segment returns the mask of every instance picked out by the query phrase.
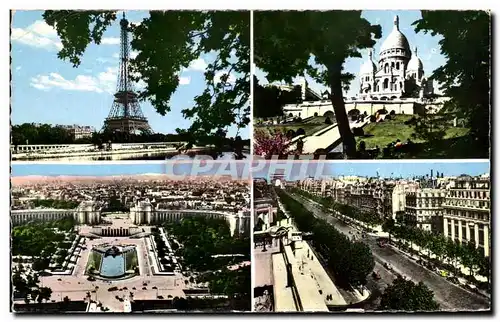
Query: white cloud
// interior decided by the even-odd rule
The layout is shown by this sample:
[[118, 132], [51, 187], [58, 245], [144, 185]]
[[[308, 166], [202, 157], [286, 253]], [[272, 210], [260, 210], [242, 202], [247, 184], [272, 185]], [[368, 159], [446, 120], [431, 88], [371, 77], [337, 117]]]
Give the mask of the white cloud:
[[189, 70], [200, 71], [205, 71], [207, 67], [207, 64], [203, 58], [198, 58], [193, 61], [192, 61], [187, 69]]
[[[221, 82], [221, 78], [222, 76], [227, 74], [227, 72], [223, 71], [219, 71], [215, 73], [214, 78], [214, 83], [216, 84]], [[227, 79], [227, 81], [226, 82], [230, 84], [234, 84], [236, 80], [236, 77], [231, 73]]]
[[189, 77], [179, 77], [179, 84], [182, 85], [186, 85], [190, 84], [191, 78]]
[[[130, 58], [133, 59], [137, 57], [138, 53], [138, 51], [131, 51], [130, 54]], [[120, 53], [118, 52], [112, 54], [112, 59], [115, 60], [120, 58]], [[106, 59], [106, 61], [111, 61], [111, 59]]]
[[26, 28], [12, 28], [11, 37], [11, 41], [21, 43], [29, 46], [46, 49], [47, 50], [59, 50], [63, 48], [62, 44], [59, 39], [57, 33], [55, 29], [44, 22], [44, 21], [38, 20]]
[[120, 44], [120, 38], [114, 37], [103, 37], [101, 40], [101, 44], [108, 45], [116, 45]]
[[15, 68], [16, 70], [17, 71], [21, 70], [22, 66], [18, 66]]
[[107, 68], [104, 72], [100, 72], [97, 76], [77, 75], [74, 80], [65, 79], [62, 75], [55, 73], [51, 73], [48, 75], [37, 75], [31, 79], [31, 86], [41, 90], [49, 90], [53, 88], [60, 88], [64, 90], [75, 91], [84, 91], [102, 93], [114, 93], [117, 77], [117, 68]]

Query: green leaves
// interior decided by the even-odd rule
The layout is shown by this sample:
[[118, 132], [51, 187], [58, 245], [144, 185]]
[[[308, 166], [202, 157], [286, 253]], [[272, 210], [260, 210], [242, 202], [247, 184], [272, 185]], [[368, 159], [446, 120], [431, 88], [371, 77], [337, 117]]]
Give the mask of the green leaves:
[[435, 302], [433, 293], [426, 285], [421, 282], [417, 284], [409, 280], [407, 280], [399, 276], [390, 286], [386, 288], [381, 298], [379, 309], [382, 310], [392, 310], [412, 312], [413, 311], [435, 311], [439, 309], [439, 304]]
[[[140, 94], [141, 99], [149, 99], [159, 114], [164, 115], [170, 111], [169, 101], [179, 84], [179, 76], [183, 69], [188, 67], [191, 62], [203, 55], [209, 54], [215, 57], [214, 61], [209, 63], [205, 72], [206, 89], [194, 98], [194, 105], [182, 110], [184, 117], [193, 121], [189, 129], [176, 129], [181, 134], [187, 134], [191, 143], [199, 142], [202, 138], [222, 131], [226, 132], [231, 125], [235, 125], [238, 129], [248, 126], [250, 111], [248, 104], [250, 89], [249, 71], [250, 49], [249, 31], [250, 33], [249, 12], [212, 11], [207, 12], [167, 11], [169, 12], [150, 12], [151, 16], [134, 29], [133, 48], [141, 53], [131, 63], [131, 69], [137, 76], [137, 80], [141, 79], [148, 85]], [[163, 30], [170, 30], [166, 34]]]
[[[141, 100], [149, 100], [159, 114], [164, 115], [171, 111], [170, 100], [179, 85], [180, 75], [194, 60], [206, 55], [215, 57], [214, 61], [209, 64], [205, 72], [206, 88], [194, 98], [195, 104], [183, 110], [184, 117], [193, 121], [189, 129], [176, 129], [181, 134], [187, 134], [190, 145], [219, 131], [227, 131], [230, 126], [235, 125], [238, 130], [249, 125], [250, 108], [248, 102], [250, 90], [250, 12], [243, 11], [151, 11], [150, 16], [137, 25], [129, 25], [132, 35], [131, 48], [139, 53], [129, 64], [130, 74], [134, 81], [143, 81], [146, 86], [138, 93]], [[116, 13], [111, 11], [46, 11], [43, 16], [48, 25], [55, 27], [63, 45], [58, 57], [64, 60], [69, 60], [75, 68], [80, 65], [82, 56], [89, 43], [100, 44], [104, 31], [116, 18]]]
[[340, 282], [347, 283], [353, 286], [358, 286], [366, 284], [366, 277], [372, 271], [375, 264], [371, 251], [368, 245], [360, 242], [353, 242], [347, 237], [322, 219], [318, 219], [300, 203], [281, 190], [278, 190], [278, 194], [285, 207], [290, 213], [300, 230], [304, 232], [313, 232], [313, 241], [315, 249], [320, 252], [327, 261], [330, 268]]
[[414, 23], [416, 32], [429, 33], [434, 36], [439, 35], [443, 37], [439, 42], [441, 52], [447, 59], [446, 63], [433, 72], [432, 78], [441, 83], [445, 94], [452, 98], [444, 105], [444, 111], [453, 112], [456, 116], [466, 119], [473, 135], [480, 139], [479, 143], [484, 145], [486, 155], [488, 154], [489, 142], [488, 138], [490, 129], [489, 124], [490, 97], [491, 61], [491, 13], [484, 11], [422, 11], [422, 18]]
[[354, 75], [343, 72], [343, 64], [348, 57], [362, 57], [358, 50], [373, 47], [376, 39], [381, 38], [381, 29], [379, 25], [372, 25], [365, 19], [361, 17], [361, 11], [268, 11], [254, 13], [254, 60], [256, 65], [267, 73], [266, 77], [269, 82], [280, 81], [291, 83], [293, 78], [307, 74], [319, 83], [329, 87], [331, 95], [330, 99], [332, 103], [346, 155], [351, 158], [356, 157], [356, 144], [349, 125], [345, 110], [342, 90], [347, 90]]
[[46, 10], [43, 15], [45, 22], [56, 29], [62, 43], [63, 47], [58, 54], [58, 58], [70, 61], [74, 67], [78, 67], [81, 63], [81, 57], [89, 44], [92, 43], [100, 44], [102, 36], [107, 27], [116, 19], [116, 14], [112, 11], [96, 11]]
[[[293, 77], [303, 75], [305, 71], [318, 82], [327, 86], [331, 85], [327, 70], [333, 64], [342, 64], [348, 57], [361, 57], [360, 49], [371, 48], [375, 43], [375, 39], [381, 38], [381, 29], [379, 25], [372, 25], [365, 19], [361, 17], [361, 11], [275, 11], [271, 12], [258, 12], [254, 14], [255, 64], [267, 73], [268, 82], [283, 81], [290, 83]], [[353, 75], [343, 74], [342, 81], [347, 85], [353, 79]], [[310, 64], [311, 57], [315, 64]]]

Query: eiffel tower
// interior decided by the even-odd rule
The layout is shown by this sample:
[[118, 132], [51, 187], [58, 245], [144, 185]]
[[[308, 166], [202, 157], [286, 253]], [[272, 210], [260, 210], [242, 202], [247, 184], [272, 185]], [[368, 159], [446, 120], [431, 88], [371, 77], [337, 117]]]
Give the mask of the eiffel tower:
[[128, 21], [125, 17], [125, 13], [123, 13], [123, 17], [120, 21], [121, 31], [120, 61], [117, 85], [117, 91], [114, 95], [115, 98], [110, 112], [104, 123], [103, 131], [134, 133], [140, 132], [150, 134], [152, 131], [146, 118], [143, 114], [138, 102], [138, 95], [134, 92], [133, 83], [129, 76], [128, 67], [129, 58], [128, 27]]

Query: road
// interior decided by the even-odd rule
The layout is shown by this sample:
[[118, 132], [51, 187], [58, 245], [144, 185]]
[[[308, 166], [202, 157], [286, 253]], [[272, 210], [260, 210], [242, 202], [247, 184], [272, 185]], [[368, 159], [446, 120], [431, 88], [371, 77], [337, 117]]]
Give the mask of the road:
[[[386, 287], [395, 279], [394, 273], [387, 270], [381, 265], [386, 262], [390, 263], [394, 270], [398, 273], [416, 282], [424, 282], [434, 293], [435, 300], [439, 303], [442, 310], [478, 310], [490, 308], [490, 300], [483, 296], [465, 290], [451, 283], [445, 279], [419, 265], [415, 262], [404, 255], [396, 249], [389, 247], [380, 248], [377, 244], [376, 237], [371, 236], [367, 236], [361, 240], [370, 246], [376, 263], [374, 270], [379, 272], [381, 276], [381, 280], [375, 281], [370, 277], [367, 285], [370, 289], [375, 288], [374, 296], [377, 293], [381, 294]], [[315, 217], [324, 219], [338, 230], [343, 233], [352, 238], [355, 234], [361, 238], [360, 230], [350, 226], [324, 212], [318, 204], [308, 199], [301, 196], [290, 194], [290, 196], [303, 204], [307, 210], [311, 211]], [[365, 309], [372, 309], [373, 303], [369, 303]]]

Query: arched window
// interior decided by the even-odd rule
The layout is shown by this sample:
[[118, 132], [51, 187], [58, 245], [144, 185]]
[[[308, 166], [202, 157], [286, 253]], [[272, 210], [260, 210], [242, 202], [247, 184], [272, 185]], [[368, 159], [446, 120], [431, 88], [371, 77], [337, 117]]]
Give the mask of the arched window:
[[395, 68], [395, 64], [393, 61], [391, 64], [391, 68], [394, 69]]
[[389, 85], [389, 81], [386, 77], [386, 79], [384, 79], [383, 84], [383, 89], [388, 89]]
[[399, 70], [400, 68], [400, 64], [398, 61], [396, 64], [396, 69]]
[[387, 73], [389, 72], [389, 65], [387, 62], [384, 67], [384, 72]]

